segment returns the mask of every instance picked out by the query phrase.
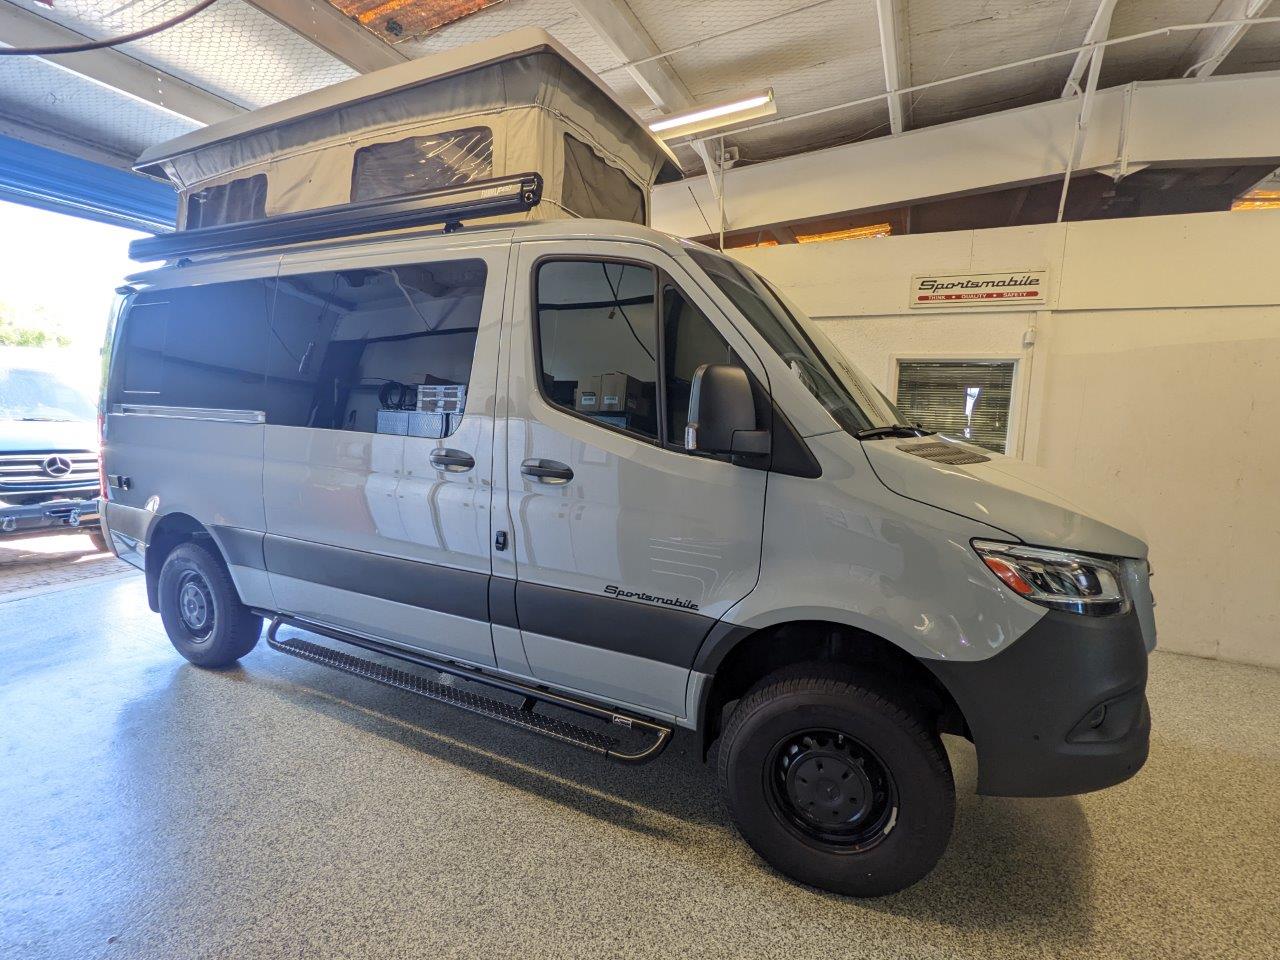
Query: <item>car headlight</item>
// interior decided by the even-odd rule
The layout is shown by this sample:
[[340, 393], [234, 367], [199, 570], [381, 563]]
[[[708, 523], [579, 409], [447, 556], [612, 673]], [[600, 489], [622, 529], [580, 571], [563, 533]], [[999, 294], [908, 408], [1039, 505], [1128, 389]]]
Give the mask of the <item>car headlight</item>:
[[1047, 607], [1092, 616], [1104, 616], [1128, 611], [1129, 600], [1123, 587], [1119, 561], [1062, 551], [987, 541], [975, 540], [971, 544], [986, 566], [1008, 587], [1023, 598]]

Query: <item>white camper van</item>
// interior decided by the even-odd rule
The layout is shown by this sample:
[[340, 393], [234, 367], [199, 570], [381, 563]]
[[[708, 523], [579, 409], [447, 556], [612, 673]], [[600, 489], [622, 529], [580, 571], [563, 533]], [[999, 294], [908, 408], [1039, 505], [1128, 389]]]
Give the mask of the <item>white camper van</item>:
[[1147, 756], [1146, 662], [1155, 640], [1145, 543], [1057, 494], [1028, 466], [911, 425], [770, 282], [726, 256], [647, 228], [649, 188], [671, 169], [665, 149], [567, 52], [537, 30], [372, 74], [196, 132], [143, 155], [139, 168], [170, 178], [182, 196], [179, 230], [134, 244], [138, 259], [165, 261], [121, 288], [104, 403], [104, 521], [116, 553], [145, 571], [149, 598], [179, 653], [202, 667], [228, 666], [255, 647], [265, 622], [272, 649], [456, 706], [624, 763], [652, 760], [680, 727], [718, 764], [729, 812], [745, 840], [778, 870], [817, 887], [866, 897], [897, 890], [923, 877], [943, 853], [953, 824], [954, 788], [941, 733], [975, 743], [979, 793], [1038, 797], [1096, 790], [1133, 776]]

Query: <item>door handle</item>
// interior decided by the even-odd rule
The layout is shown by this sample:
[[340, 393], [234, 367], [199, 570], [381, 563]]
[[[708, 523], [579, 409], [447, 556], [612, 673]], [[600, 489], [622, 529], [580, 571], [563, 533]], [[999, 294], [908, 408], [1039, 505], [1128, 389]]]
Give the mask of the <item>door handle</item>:
[[521, 466], [522, 474], [541, 483], [552, 484], [563, 484], [572, 480], [574, 475], [572, 469], [561, 462], [536, 458], [524, 460]]
[[464, 451], [446, 448], [439, 448], [431, 452], [429, 459], [433, 466], [448, 472], [460, 473], [472, 469], [475, 465], [474, 458]]

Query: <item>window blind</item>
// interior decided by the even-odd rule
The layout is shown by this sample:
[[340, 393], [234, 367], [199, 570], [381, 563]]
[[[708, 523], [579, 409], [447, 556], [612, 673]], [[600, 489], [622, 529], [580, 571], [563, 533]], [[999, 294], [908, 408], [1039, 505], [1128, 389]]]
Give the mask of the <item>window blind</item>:
[[1005, 453], [1011, 405], [1015, 361], [903, 361], [898, 364], [897, 405], [909, 421], [997, 452]]

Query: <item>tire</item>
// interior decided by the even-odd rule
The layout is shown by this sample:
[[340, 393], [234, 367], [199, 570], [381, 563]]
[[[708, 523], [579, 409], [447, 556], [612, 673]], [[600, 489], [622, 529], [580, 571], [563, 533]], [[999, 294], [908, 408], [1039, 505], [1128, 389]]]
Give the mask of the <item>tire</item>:
[[188, 542], [177, 546], [165, 560], [158, 579], [158, 595], [161, 618], [172, 644], [183, 657], [197, 666], [212, 668], [230, 666], [251, 651], [258, 641], [262, 627], [262, 619], [242, 604], [228, 571], [220, 558], [198, 543]]
[[96, 527], [88, 531], [88, 535], [95, 550], [100, 553], [110, 553], [112, 552], [105, 533], [101, 528]]
[[734, 824], [751, 847], [781, 873], [815, 888], [858, 897], [876, 897], [903, 890], [929, 873], [945, 851], [954, 821], [955, 795], [950, 767], [939, 737], [920, 715], [838, 666], [811, 663], [769, 675], [744, 697], [733, 712], [721, 739], [718, 768], [725, 799]]

